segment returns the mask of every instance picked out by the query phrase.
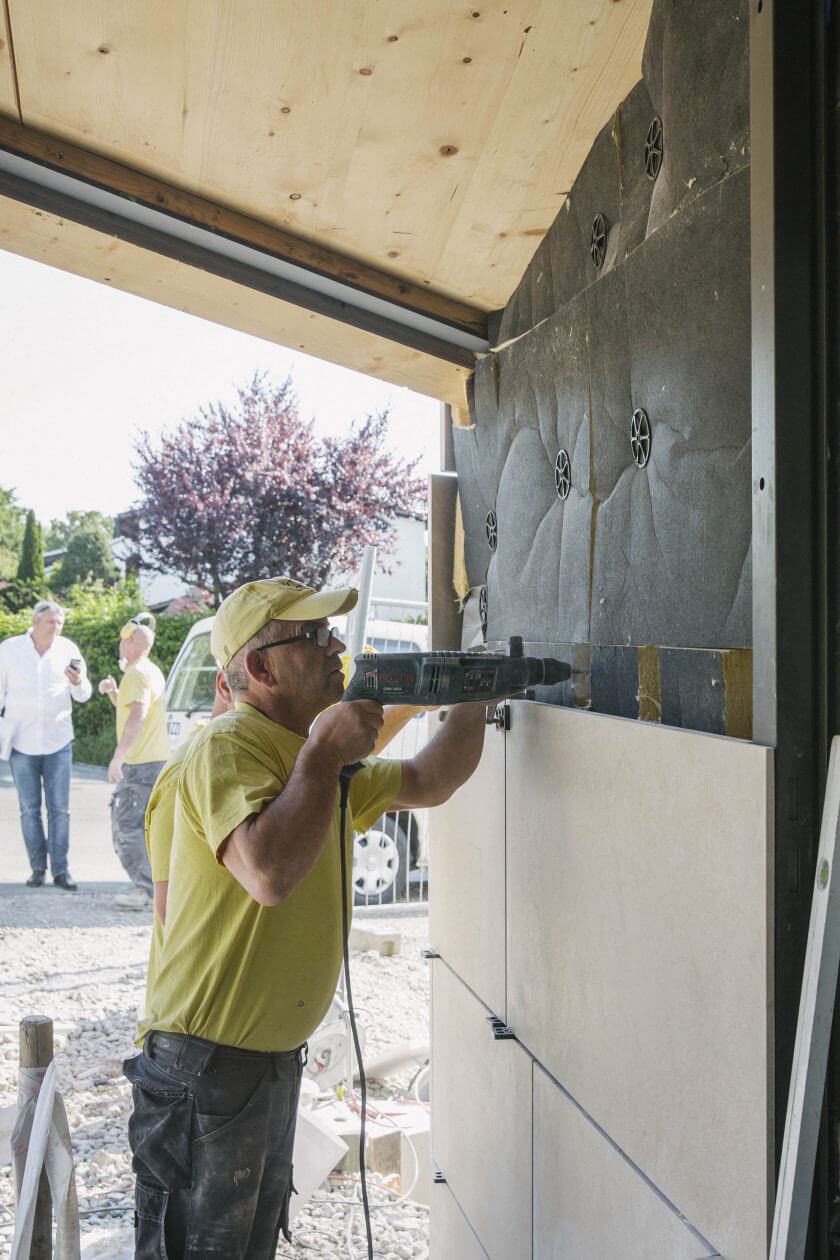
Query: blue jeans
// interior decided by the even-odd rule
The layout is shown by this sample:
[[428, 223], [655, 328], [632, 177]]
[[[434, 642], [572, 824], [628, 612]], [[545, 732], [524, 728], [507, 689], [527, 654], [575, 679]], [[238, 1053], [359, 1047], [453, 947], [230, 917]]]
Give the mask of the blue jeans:
[[[19, 800], [22, 831], [32, 871], [47, 871], [47, 855], [53, 876], [67, 873], [67, 857], [69, 845], [69, 801], [72, 755], [72, 743], [49, 755], [29, 755], [13, 749], [10, 756], [10, 765]], [[45, 837], [41, 808], [42, 791], [41, 786], [42, 778], [47, 809], [48, 829]]]

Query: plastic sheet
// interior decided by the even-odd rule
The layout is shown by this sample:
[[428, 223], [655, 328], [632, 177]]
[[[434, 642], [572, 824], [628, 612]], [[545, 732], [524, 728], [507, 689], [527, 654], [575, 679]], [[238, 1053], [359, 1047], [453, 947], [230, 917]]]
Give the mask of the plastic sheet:
[[79, 1218], [74, 1166], [68, 1122], [63, 1102], [56, 1089], [56, 1066], [53, 1060], [46, 1069], [21, 1069], [19, 1077], [18, 1116], [11, 1138], [16, 1190], [16, 1220], [10, 1260], [29, 1260], [38, 1188], [42, 1169], [46, 1171], [51, 1193], [56, 1224], [54, 1260], [80, 1260]]

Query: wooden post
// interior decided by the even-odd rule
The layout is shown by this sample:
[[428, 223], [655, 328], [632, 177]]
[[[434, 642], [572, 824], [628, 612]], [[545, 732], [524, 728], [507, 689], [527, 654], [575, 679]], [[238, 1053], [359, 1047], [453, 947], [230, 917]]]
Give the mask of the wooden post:
[[[45, 1016], [28, 1016], [20, 1022], [19, 1061], [21, 1069], [46, 1069], [53, 1058], [53, 1021]], [[42, 1169], [39, 1183], [29, 1260], [52, 1260], [52, 1204], [48, 1181], [45, 1173]]]
[[429, 477], [429, 542], [428, 546], [429, 564], [429, 650], [457, 650], [461, 643], [462, 618], [454, 585], [454, 552], [458, 477], [453, 473], [434, 473]]

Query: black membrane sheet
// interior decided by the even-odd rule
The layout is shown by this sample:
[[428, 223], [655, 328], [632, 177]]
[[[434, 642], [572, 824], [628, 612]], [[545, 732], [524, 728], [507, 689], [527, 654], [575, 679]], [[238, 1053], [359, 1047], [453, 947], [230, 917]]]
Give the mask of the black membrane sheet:
[[[592, 645], [592, 706], [631, 717], [638, 684], [633, 655], [607, 650], [652, 643], [673, 649], [751, 646], [750, 274], [749, 269], [748, 27], [746, 4], [738, 0], [655, 0], [643, 63], [644, 75], [594, 143], [568, 198], [504, 311], [493, 322], [498, 348], [479, 363], [470, 397], [472, 428], [454, 430], [470, 585], [487, 585], [489, 642], [520, 633], [526, 640]], [[719, 657], [703, 653], [662, 655], [662, 721], [717, 730]], [[630, 422], [634, 408], [646, 411], [652, 434], [648, 466], [636, 467], [630, 445]], [[645, 140], [654, 114], [662, 120], [664, 157], [655, 182], [644, 171]], [[603, 214], [608, 230], [605, 263], [596, 271], [588, 251], [594, 215]], [[555, 492], [554, 464], [561, 447], [571, 460], [571, 491], [564, 501]], [[496, 513], [498, 546], [492, 552], [486, 537], [487, 513]]]

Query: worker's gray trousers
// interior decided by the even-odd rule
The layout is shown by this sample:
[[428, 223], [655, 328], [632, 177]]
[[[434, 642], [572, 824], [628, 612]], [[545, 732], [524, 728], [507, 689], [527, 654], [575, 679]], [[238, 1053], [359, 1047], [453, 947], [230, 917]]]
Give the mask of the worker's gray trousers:
[[128, 1124], [135, 1176], [135, 1260], [210, 1260], [273, 1260], [281, 1230], [289, 1242], [288, 1218], [292, 1184], [292, 1155], [305, 1047], [271, 1054], [243, 1050], [180, 1034], [152, 1032], [146, 1036], [143, 1052], [122, 1065], [133, 1087], [133, 1110]]
[[125, 764], [122, 768], [123, 779], [117, 785], [111, 799], [112, 836], [115, 851], [131, 882], [152, 894], [153, 884], [145, 836], [145, 813], [154, 783], [165, 762], [155, 761], [132, 765]]

